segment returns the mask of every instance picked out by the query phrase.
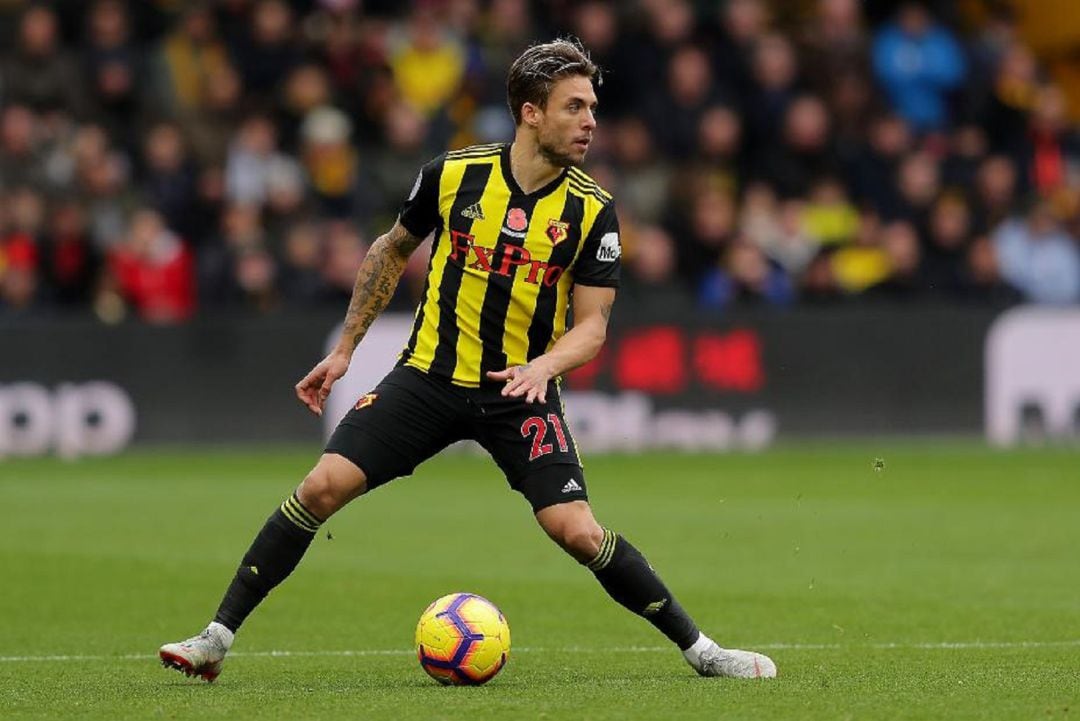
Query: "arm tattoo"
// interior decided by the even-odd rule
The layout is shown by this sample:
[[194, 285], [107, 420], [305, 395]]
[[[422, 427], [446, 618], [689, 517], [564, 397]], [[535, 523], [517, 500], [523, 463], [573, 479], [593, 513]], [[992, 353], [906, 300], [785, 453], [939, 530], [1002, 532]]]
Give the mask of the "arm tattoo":
[[344, 324], [343, 337], [350, 338], [352, 350], [358, 345], [375, 319], [388, 304], [395, 291], [409, 256], [423, 240], [412, 235], [396, 222], [392, 229], [374, 242], [360, 266]]

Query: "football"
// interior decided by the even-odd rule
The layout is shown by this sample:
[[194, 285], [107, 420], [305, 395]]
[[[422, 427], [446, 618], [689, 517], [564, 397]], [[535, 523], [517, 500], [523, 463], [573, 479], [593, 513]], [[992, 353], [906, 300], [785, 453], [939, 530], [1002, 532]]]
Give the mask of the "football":
[[416, 628], [415, 638], [418, 658], [422, 668], [435, 680], [445, 685], [480, 685], [492, 679], [505, 665], [510, 651], [510, 631], [504, 616], [493, 603], [478, 595], [467, 593], [451, 593], [432, 602], [422, 614]]

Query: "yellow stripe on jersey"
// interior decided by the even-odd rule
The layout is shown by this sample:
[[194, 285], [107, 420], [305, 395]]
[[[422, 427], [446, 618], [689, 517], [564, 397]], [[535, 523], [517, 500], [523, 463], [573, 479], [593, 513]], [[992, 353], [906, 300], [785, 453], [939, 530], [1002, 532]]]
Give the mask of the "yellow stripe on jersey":
[[[430, 368], [439, 339], [438, 328], [440, 317], [440, 283], [449, 255], [450, 239], [445, 232], [441, 232], [433, 245], [426, 297], [422, 301], [422, 324], [417, 334], [416, 348], [407, 362], [425, 372]], [[439, 183], [439, 202], [441, 214], [444, 205], [451, 205], [463, 178], [467, 163], [453, 163], [448, 161], [444, 164]]]
[[[457, 301], [458, 335], [456, 346], [457, 362], [454, 373], [454, 378], [472, 385], [480, 382], [482, 347], [480, 336], [481, 314], [488, 288], [489, 273], [478, 258], [466, 263]], [[484, 219], [473, 221], [470, 233], [476, 240], [476, 245], [489, 246], [484, 238], [498, 238], [509, 209], [511, 193], [497, 167], [492, 170], [479, 204], [483, 208]]]

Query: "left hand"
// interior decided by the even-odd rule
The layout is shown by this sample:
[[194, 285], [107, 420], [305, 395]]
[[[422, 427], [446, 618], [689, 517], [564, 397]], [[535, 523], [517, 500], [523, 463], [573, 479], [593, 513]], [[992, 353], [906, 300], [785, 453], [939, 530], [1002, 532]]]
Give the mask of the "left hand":
[[505, 381], [506, 384], [502, 390], [501, 395], [505, 397], [520, 397], [524, 395], [527, 403], [532, 403], [536, 402], [545, 403], [548, 383], [554, 375], [538, 357], [525, 365], [513, 366], [501, 371], [490, 371], [485, 374], [490, 380]]

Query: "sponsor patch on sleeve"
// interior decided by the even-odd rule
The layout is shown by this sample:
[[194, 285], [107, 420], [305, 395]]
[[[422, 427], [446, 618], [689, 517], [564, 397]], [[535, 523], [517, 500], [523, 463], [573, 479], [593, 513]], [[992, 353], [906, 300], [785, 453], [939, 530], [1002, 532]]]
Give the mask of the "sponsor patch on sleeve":
[[619, 237], [617, 232], [610, 232], [602, 235], [597, 251], [597, 260], [601, 262], [614, 262], [621, 256], [621, 248], [619, 242]]

